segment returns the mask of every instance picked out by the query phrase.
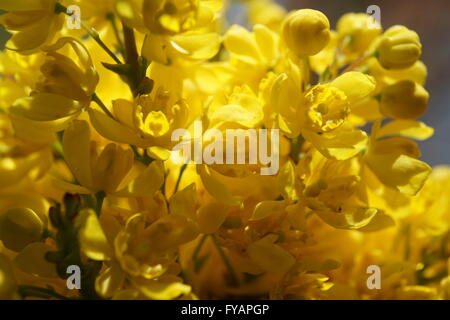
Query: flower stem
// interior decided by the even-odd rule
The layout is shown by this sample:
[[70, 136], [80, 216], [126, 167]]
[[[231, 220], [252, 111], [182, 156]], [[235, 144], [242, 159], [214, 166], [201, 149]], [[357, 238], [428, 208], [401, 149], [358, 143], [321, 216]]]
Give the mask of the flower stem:
[[[89, 36], [93, 38], [100, 46], [116, 63], [121, 64], [121, 62], [117, 57], [106, 45], [100, 38], [99, 34], [98, 33], [95, 29], [88, 26], [82, 21], [80, 21], [80, 24], [83, 29], [87, 32]], [[68, 13], [66, 7], [62, 5], [59, 2], [55, 4], [55, 12], [58, 13], [63, 13], [68, 16], [72, 16], [72, 14]]]
[[300, 69], [302, 73], [303, 81], [303, 90], [308, 90], [311, 86], [311, 70], [309, 58], [307, 57], [308, 58], [304, 58], [300, 59]]
[[130, 86], [134, 96], [137, 96], [137, 89], [140, 83], [139, 74], [139, 60], [138, 62], [139, 55], [137, 51], [136, 42], [134, 33], [133, 29], [129, 28], [124, 22], [123, 24], [123, 28], [124, 39], [125, 63], [131, 66], [131, 75], [129, 78], [129, 86]]
[[112, 114], [107, 108], [105, 104], [103, 102], [98, 96], [96, 93], [94, 93], [91, 98], [92, 100], [93, 101], [110, 117], [115, 120], [114, 116]]
[[187, 167], [187, 164], [183, 164], [183, 165], [180, 169], [180, 170], [175, 186], [173, 193], [174, 194], [178, 191], [179, 185], [181, 181], [182, 176], [184, 172]]
[[107, 13], [107, 18], [110, 22], [113, 29], [114, 34], [116, 38], [118, 44], [117, 45], [121, 54], [124, 54], [124, 45], [123, 40], [119, 33], [119, 32], [114, 15], [113, 13], [109, 13], [108, 15]]
[[99, 191], [101, 192], [96, 193], [95, 197], [96, 199], [96, 210], [97, 216], [100, 216], [102, 209], [103, 203], [106, 196], [106, 195], [103, 191]]
[[81, 25], [83, 29], [87, 32], [89, 36], [91, 36], [108, 55], [118, 64], [121, 64], [121, 62], [118, 58], [107, 46], [100, 38], [99, 34], [96, 30], [88, 26], [82, 21], [81, 20]]
[[222, 247], [218, 238], [213, 234], [211, 234], [211, 239], [212, 237], [213, 242], [217, 249], [227, 269], [230, 276], [231, 281], [233, 285], [238, 285], [239, 281], [237, 276], [231, 264], [231, 263]]
[[339, 75], [341, 75], [347, 72], [355, 70], [357, 68], [362, 65], [370, 58], [374, 56], [374, 53], [370, 53], [372, 54], [368, 54], [358, 59], [344, 69]]

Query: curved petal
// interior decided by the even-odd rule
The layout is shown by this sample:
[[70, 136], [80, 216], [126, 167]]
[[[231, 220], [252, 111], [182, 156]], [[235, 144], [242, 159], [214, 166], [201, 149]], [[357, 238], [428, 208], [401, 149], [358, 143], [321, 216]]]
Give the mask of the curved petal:
[[349, 102], [353, 103], [362, 99], [368, 96], [373, 93], [376, 88], [376, 82], [374, 78], [368, 75], [364, 74], [360, 72], [347, 72], [338, 77], [331, 82], [330, 85], [339, 89], [343, 91], [346, 95]]
[[90, 145], [90, 131], [88, 123], [86, 121], [78, 120], [74, 120], [64, 132], [63, 143], [64, 157], [71, 171], [80, 184], [88, 188], [92, 186], [91, 156]]
[[70, 99], [60, 95], [49, 93], [39, 93], [34, 95], [16, 100], [11, 109], [12, 113], [18, 115], [37, 121], [53, 121], [74, 115], [81, 112], [82, 107], [79, 102]]
[[139, 145], [139, 140], [135, 133], [131, 129], [112, 119], [105, 114], [97, 110], [90, 108], [88, 111], [91, 122], [93, 126], [99, 134], [108, 139], [117, 142], [135, 145]]

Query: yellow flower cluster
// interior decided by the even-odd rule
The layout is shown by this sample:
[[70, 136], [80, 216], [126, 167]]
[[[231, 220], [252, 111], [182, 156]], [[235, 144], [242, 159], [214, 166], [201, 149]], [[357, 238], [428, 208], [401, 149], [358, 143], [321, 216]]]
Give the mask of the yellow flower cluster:
[[[12, 35], [0, 57], [0, 299], [36, 298], [83, 299], [450, 299], [450, 167], [431, 168], [423, 161], [416, 141], [430, 138], [434, 130], [418, 120], [426, 111], [429, 97], [424, 86], [428, 70], [420, 60], [421, 46], [418, 34], [402, 25], [383, 29], [370, 15], [352, 12], [340, 18], [334, 31], [324, 13], [309, 9], [288, 12], [270, 0], [251, 0], [238, 4], [247, 7], [250, 30], [238, 25], [227, 25], [225, 18], [229, 3], [224, 0], [97, 0], [12, 0], [1, 0], [0, 22]], [[244, 135], [249, 130], [279, 130], [279, 170], [273, 175], [259, 174], [268, 163], [176, 162], [174, 135], [179, 128], [193, 134], [184, 143], [200, 140], [201, 148], [211, 141], [205, 130], [223, 133], [232, 128]], [[79, 6], [80, 29], [71, 29], [65, 21], [78, 18], [65, 8]], [[379, 267], [380, 287], [369, 286], [369, 266]], [[73, 265], [81, 269], [81, 279], [76, 291], [70, 285]], [[202, 131], [196, 133], [195, 122], [202, 121]], [[250, 150], [242, 157], [253, 158]]]

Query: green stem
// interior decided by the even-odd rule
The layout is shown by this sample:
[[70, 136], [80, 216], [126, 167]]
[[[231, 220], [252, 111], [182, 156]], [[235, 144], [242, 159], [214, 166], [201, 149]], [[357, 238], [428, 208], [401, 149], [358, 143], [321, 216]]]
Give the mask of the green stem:
[[217, 249], [227, 269], [230, 276], [231, 281], [233, 285], [238, 285], [239, 281], [237, 276], [225, 252], [222, 247], [218, 238], [213, 234], [211, 234], [211, 239], [212, 237], [213, 242]]
[[139, 86], [140, 82], [139, 75], [139, 60], [138, 62], [139, 55], [137, 50], [135, 37], [133, 29], [129, 28], [125, 23], [122, 23], [123, 27], [124, 41], [125, 63], [131, 66], [131, 73], [129, 79], [129, 84], [131, 88], [133, 95], [137, 97], [137, 90]]
[[96, 201], [96, 210], [97, 216], [100, 216], [104, 200], [106, 196], [106, 195], [102, 190], [95, 195]]
[[94, 93], [91, 97], [92, 101], [93, 101], [111, 118], [115, 120], [114, 116], [113, 115], [108, 109], [101, 99], [100, 99], [96, 93]]
[[194, 251], [192, 255], [192, 259], [195, 261], [197, 258], [208, 236], [208, 234], [204, 234], [198, 243], [194, 250]]
[[338, 76], [344, 74], [344, 73], [352, 71], [357, 68], [364, 64], [367, 60], [375, 55], [375, 53], [370, 53], [358, 59], [345, 68]]
[[197, 244], [192, 255], [192, 260], [194, 264], [194, 270], [197, 274], [199, 272], [201, 268], [203, 263], [205, 260], [201, 258], [203, 260], [199, 260], [199, 256], [201, 250], [209, 234], [204, 234], [200, 240]]
[[175, 186], [173, 194], [174, 194], [178, 191], [179, 185], [181, 181], [182, 176], [187, 167], [187, 164], [183, 164], [183, 165], [180, 169], [180, 170]]
[[296, 138], [293, 138], [291, 141], [290, 152], [290, 156], [294, 162], [295, 163], [297, 163], [301, 152], [304, 141], [305, 141], [302, 135], [301, 135]]
[[308, 90], [311, 85], [311, 71], [309, 59], [308, 57], [306, 58], [301, 59], [302, 65], [303, 74], [304, 82], [304, 90]]
[[[81, 27], [87, 32], [89, 36], [93, 38], [100, 46], [116, 63], [121, 64], [121, 62], [117, 57], [106, 45], [100, 38], [98, 32], [94, 29], [88, 26], [82, 21], [80, 21]], [[59, 14], [59, 13], [63, 13], [68, 16], [73, 16], [67, 12], [67, 8], [59, 3], [56, 3], [55, 8], [55, 12]]]
[[145, 151], [144, 149], [143, 154], [140, 154], [138, 148], [134, 145], [130, 145], [131, 148], [134, 153], [135, 157], [135, 159], [147, 166], [154, 161], [153, 160], [153, 159], [149, 157]]
[[81, 25], [83, 29], [87, 32], [89, 36], [91, 36], [108, 55], [118, 64], [121, 64], [121, 62], [118, 58], [107, 46], [100, 38], [99, 34], [96, 30], [88, 26], [83, 22], [81, 20]]
[[107, 19], [109, 20], [113, 29], [114, 34], [118, 43], [118, 47], [121, 54], [124, 54], [124, 46], [122, 38], [119, 33], [119, 32], [114, 15], [113, 13], [108, 13], [107, 15]]

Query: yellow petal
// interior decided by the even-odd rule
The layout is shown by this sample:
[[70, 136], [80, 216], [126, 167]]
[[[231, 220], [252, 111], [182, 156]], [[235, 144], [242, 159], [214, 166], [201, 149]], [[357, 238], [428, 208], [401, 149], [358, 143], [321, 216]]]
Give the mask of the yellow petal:
[[20, 251], [29, 244], [35, 242], [40, 241], [42, 238], [44, 227], [43, 223], [37, 214], [33, 210], [26, 208], [11, 208], [0, 215], [0, 239], [5, 247], [16, 252]]
[[89, 109], [88, 111], [90, 119], [94, 128], [96, 129], [99, 134], [108, 139], [117, 142], [129, 144], [133, 145], [137, 145], [139, 142], [137, 135], [129, 128], [122, 124], [112, 119], [105, 114], [97, 110], [93, 109]]
[[350, 207], [348, 208], [342, 208], [342, 212], [337, 212], [329, 210], [319, 210], [315, 211], [320, 218], [330, 225], [336, 228], [341, 229], [347, 229], [352, 230], [359, 229], [368, 225], [377, 214], [377, 209], [372, 208], [354, 207]]
[[67, 163], [72, 173], [80, 184], [88, 188], [92, 187], [91, 159], [90, 148], [90, 131], [88, 123], [86, 121], [78, 120], [74, 120], [64, 132], [63, 142], [64, 156]]
[[139, 285], [139, 290], [147, 297], [151, 299], [158, 300], [168, 300], [176, 298], [181, 295], [185, 295], [191, 293], [191, 286], [187, 285], [180, 282], [166, 282], [162, 280], [150, 280], [143, 283]]
[[164, 181], [164, 170], [162, 164], [157, 161], [153, 161], [142, 173], [128, 184], [128, 186], [119, 191], [114, 194], [120, 196], [126, 197], [133, 196], [137, 197], [140, 196], [150, 196], [154, 194], [162, 185]]
[[200, 165], [198, 168], [201, 179], [207, 191], [214, 197], [218, 200], [222, 202], [223, 204], [232, 206], [237, 205], [241, 203], [240, 199], [232, 195], [231, 193], [223, 183], [221, 183], [213, 173], [213, 169], [209, 168], [204, 165]]
[[253, 36], [249, 31], [242, 27], [237, 25], [232, 25], [229, 29], [225, 35], [224, 42], [226, 49], [232, 53], [232, 55], [245, 62], [251, 64], [256, 64], [260, 61], [262, 57], [259, 50], [257, 43]]
[[168, 49], [167, 51], [168, 44], [165, 37], [163, 36], [153, 34], [149, 34], [145, 38], [142, 49], [142, 55], [148, 59], [149, 61], [153, 61], [157, 62], [161, 64], [169, 64]]
[[370, 153], [366, 156], [366, 161], [372, 171], [384, 185], [388, 186], [408, 195], [415, 195], [422, 187], [432, 170], [427, 164], [423, 162], [405, 155], [393, 154], [381, 155]]
[[377, 211], [377, 213], [366, 226], [363, 227], [358, 229], [358, 231], [367, 232], [375, 232], [395, 225], [395, 223], [394, 219], [390, 216], [381, 211]]
[[428, 126], [422, 122], [411, 120], [394, 120], [385, 125], [380, 129], [378, 133], [378, 137], [381, 137], [393, 135], [400, 135], [411, 138], [419, 140], [425, 140], [431, 137], [434, 133], [434, 129]]
[[277, 180], [277, 186], [284, 199], [292, 201], [296, 200], [297, 197], [295, 187], [295, 179], [296, 181], [295, 173], [295, 169], [293, 163], [289, 160], [281, 169], [278, 175]]
[[70, 183], [63, 180], [57, 179], [56, 178], [51, 180], [52, 185], [53, 185], [57, 188], [66, 192], [76, 193], [83, 194], [89, 194], [93, 192], [82, 186]]
[[198, 223], [200, 232], [208, 234], [216, 232], [225, 220], [227, 213], [226, 206], [218, 202], [211, 202], [203, 206], [199, 209], [197, 219], [198, 217]]
[[374, 143], [371, 148], [371, 152], [378, 154], [403, 154], [409, 156], [413, 158], [419, 158], [421, 155], [418, 145], [413, 141], [407, 138], [398, 136], [379, 140]]
[[16, 100], [16, 101], [11, 108], [11, 113], [22, 116], [35, 121], [51, 121], [69, 117], [81, 112], [81, 105], [77, 102], [60, 95], [49, 93], [39, 93], [34, 95]]
[[76, 223], [79, 229], [78, 237], [79, 237], [81, 251], [89, 258], [98, 261], [103, 261], [112, 257], [112, 251], [95, 212], [91, 209], [83, 209], [76, 218]]
[[107, 298], [112, 297], [117, 290], [121, 287], [122, 284], [125, 279], [125, 274], [117, 263], [113, 262], [110, 267], [100, 274], [97, 278], [95, 282], [96, 292], [101, 296]]
[[328, 158], [338, 160], [345, 160], [353, 157], [362, 151], [367, 146], [367, 134], [360, 130], [342, 126], [332, 132], [319, 135], [310, 131], [304, 131], [303, 134], [306, 140], [311, 142], [318, 150], [321, 153]]
[[26, 247], [16, 256], [14, 260], [14, 264], [20, 269], [25, 272], [36, 276], [50, 278], [57, 278], [58, 276], [55, 264], [51, 263], [47, 260], [45, 256], [48, 252], [55, 251], [55, 249], [43, 243], [36, 242], [30, 244]]
[[257, 241], [252, 243], [248, 248], [248, 253], [251, 259], [260, 267], [264, 270], [271, 272], [284, 273], [288, 271], [295, 263], [295, 259], [292, 255], [282, 248], [274, 243], [279, 235], [271, 234]]
[[262, 201], [256, 205], [252, 215], [250, 219], [252, 221], [256, 221], [281, 213], [286, 209], [286, 205], [285, 201]]
[[179, 191], [171, 197], [169, 203], [170, 213], [174, 215], [180, 215], [189, 217], [193, 217], [195, 213], [195, 210], [197, 202], [197, 193], [196, 188], [194, 182], [185, 188]]
[[219, 50], [221, 42], [220, 36], [215, 33], [209, 33], [205, 34], [179, 35], [172, 37], [170, 42], [173, 48], [184, 57], [194, 60], [206, 60], [211, 58], [215, 56]]
[[169, 159], [171, 155], [171, 151], [165, 148], [156, 146], [152, 146], [146, 150], [147, 153], [151, 158], [164, 161]]
[[272, 31], [264, 25], [254, 25], [254, 33], [255, 39], [260, 49], [260, 50], [266, 61], [265, 62], [269, 65], [273, 65], [276, 61], [279, 55], [278, 38], [277, 34]]
[[343, 91], [346, 95], [349, 102], [352, 103], [356, 102], [368, 96], [373, 93], [376, 88], [376, 82], [374, 78], [368, 75], [364, 74], [360, 72], [355, 72], [347, 72], [338, 77], [329, 84]]

